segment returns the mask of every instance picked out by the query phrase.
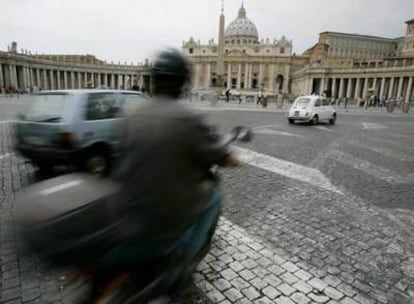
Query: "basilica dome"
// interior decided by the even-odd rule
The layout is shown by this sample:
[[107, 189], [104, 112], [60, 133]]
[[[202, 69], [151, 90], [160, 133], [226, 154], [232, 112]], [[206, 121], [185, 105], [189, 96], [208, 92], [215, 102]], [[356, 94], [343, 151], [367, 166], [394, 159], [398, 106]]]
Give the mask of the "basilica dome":
[[229, 24], [226, 29], [225, 34], [225, 38], [248, 38], [252, 39], [257, 42], [258, 38], [258, 32], [255, 24], [246, 17], [246, 11], [243, 6], [239, 10], [238, 17]]

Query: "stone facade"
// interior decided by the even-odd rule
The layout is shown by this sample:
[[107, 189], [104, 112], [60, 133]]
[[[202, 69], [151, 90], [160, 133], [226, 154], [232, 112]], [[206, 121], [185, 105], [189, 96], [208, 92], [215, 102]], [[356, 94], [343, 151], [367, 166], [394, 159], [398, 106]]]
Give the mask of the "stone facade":
[[280, 40], [260, 39], [255, 24], [247, 18], [245, 9], [242, 4], [236, 19], [225, 28], [225, 18], [223, 12], [220, 17], [218, 44], [212, 38], [207, 44], [203, 44], [193, 38], [183, 42], [182, 50], [192, 58], [194, 65], [193, 88], [197, 91], [228, 88], [235, 89], [247, 95], [251, 92], [257, 93], [261, 87], [268, 95], [278, 95], [283, 94], [293, 96], [315, 93], [328, 95], [337, 98], [347, 97], [353, 99], [366, 98], [369, 92], [388, 98], [414, 100], [413, 83], [414, 79], [414, 19], [407, 22], [407, 31], [405, 37], [391, 38], [332, 32], [327, 31], [320, 34], [318, 43], [300, 55], [292, 54], [292, 43], [283, 36]]
[[45, 90], [68, 89], [76, 89], [96, 87], [120, 88], [129, 89], [135, 84], [147, 91], [150, 91], [150, 74], [149, 63], [136, 65], [132, 64], [121, 64], [107, 63], [98, 59], [92, 55], [33, 55], [29, 52], [24, 50], [17, 52], [17, 45], [15, 42], [9, 47], [7, 52], [0, 51], [0, 87], [11, 87], [22, 90], [39, 89]]
[[228, 88], [245, 91], [261, 89], [273, 92], [287, 91], [290, 72], [292, 49], [292, 42], [283, 36], [279, 40], [273, 39], [259, 39], [257, 28], [254, 23], [247, 18], [246, 10], [242, 5], [236, 18], [224, 30], [224, 13], [220, 15], [219, 36], [219, 43], [215, 43], [213, 39], [205, 45], [191, 38], [183, 43], [183, 51], [193, 58], [195, 70], [193, 84], [195, 90], [207, 90], [216, 87]]

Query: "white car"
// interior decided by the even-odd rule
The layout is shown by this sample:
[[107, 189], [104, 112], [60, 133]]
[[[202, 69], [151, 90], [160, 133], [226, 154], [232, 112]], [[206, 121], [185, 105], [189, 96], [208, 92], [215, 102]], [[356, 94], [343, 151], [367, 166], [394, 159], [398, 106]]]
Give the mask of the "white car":
[[288, 121], [292, 124], [296, 121], [309, 122], [315, 125], [320, 121], [329, 121], [330, 124], [334, 124], [336, 120], [337, 116], [336, 110], [331, 105], [328, 99], [323, 97], [317, 96], [300, 96], [295, 100], [290, 109], [287, 116]]

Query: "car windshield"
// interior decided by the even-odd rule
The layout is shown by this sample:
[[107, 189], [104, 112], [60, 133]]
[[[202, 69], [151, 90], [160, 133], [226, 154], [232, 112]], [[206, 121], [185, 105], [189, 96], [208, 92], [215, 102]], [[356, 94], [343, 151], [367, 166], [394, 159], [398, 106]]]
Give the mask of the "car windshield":
[[29, 100], [26, 108], [22, 114], [22, 119], [27, 121], [46, 122], [58, 122], [61, 120], [69, 99], [67, 94], [60, 94], [55, 93], [51, 94], [43, 94], [35, 95]]
[[306, 106], [310, 103], [310, 99], [308, 98], [300, 98], [296, 100], [295, 104], [298, 106]]

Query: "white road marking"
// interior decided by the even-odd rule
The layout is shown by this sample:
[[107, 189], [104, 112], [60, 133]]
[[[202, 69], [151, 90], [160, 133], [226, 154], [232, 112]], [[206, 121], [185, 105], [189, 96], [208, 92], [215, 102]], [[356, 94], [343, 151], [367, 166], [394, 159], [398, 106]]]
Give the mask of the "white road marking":
[[352, 167], [374, 177], [394, 184], [409, 183], [414, 180], [414, 176], [404, 176], [400, 174], [373, 164], [371, 162], [360, 159], [352, 156], [352, 155], [339, 151], [333, 151], [328, 156], [333, 158], [337, 161]]
[[260, 129], [254, 130], [254, 134], [274, 135], [279, 135], [293, 137], [303, 137], [303, 136], [290, 133], [282, 131], [275, 130], [267, 128], [262, 128], [264, 129]]
[[318, 170], [313, 168], [308, 167], [297, 164], [256, 152], [251, 150], [238, 147], [234, 147], [241, 161], [248, 164], [268, 171], [313, 185], [340, 194], [344, 194], [334, 186], [327, 177]]
[[0, 155], [0, 159], [6, 158], [12, 155], [14, 153], [5, 153], [7, 154]]
[[72, 187], [73, 187], [82, 183], [82, 181], [80, 180], [76, 180], [74, 181], [68, 182], [63, 184], [46, 189], [40, 192], [40, 194], [46, 196], [53, 193]]
[[18, 122], [15, 120], [8, 120], [4, 121], [0, 121], [0, 124], [8, 124]]
[[366, 129], [388, 129], [388, 127], [382, 124], [376, 123], [362, 123], [363, 128]]
[[[410, 156], [412, 155], [401, 154], [404, 153], [400, 150], [393, 150], [385, 148], [374, 147], [370, 146], [365, 143], [362, 147], [362, 148], [367, 149], [386, 156], [389, 157], [396, 159], [400, 161], [414, 161], [414, 157]], [[359, 142], [355, 140], [351, 140], [350, 142], [349, 140], [349, 144], [359, 147], [361, 147], [361, 142]]]
[[332, 132], [332, 129], [326, 128], [328, 127], [320, 126], [315, 126], [314, 128], [325, 131]]

